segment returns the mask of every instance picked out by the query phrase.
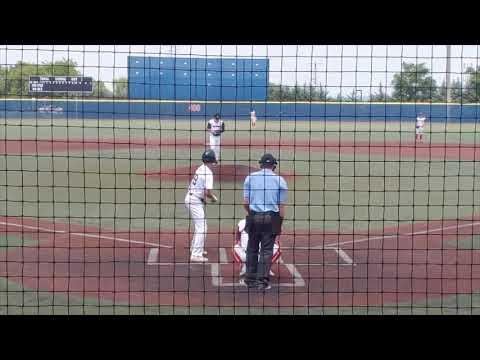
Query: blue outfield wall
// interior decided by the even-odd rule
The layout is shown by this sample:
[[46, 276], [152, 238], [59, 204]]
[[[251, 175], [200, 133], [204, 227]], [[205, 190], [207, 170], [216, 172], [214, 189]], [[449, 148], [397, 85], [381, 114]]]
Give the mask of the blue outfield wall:
[[89, 119], [179, 119], [206, 120], [218, 111], [226, 119], [249, 120], [250, 109], [255, 109], [258, 119], [273, 120], [373, 121], [411, 121], [418, 112], [424, 112], [431, 122], [444, 122], [447, 118], [452, 122], [478, 122], [480, 111], [480, 104], [430, 104], [366, 103], [337, 103], [249, 102], [203, 102], [169, 101], [85, 100], [59, 100], [5, 99], [0, 101], [0, 118], [56, 118]]
[[241, 100], [248, 101], [266, 101], [268, 94], [269, 60], [260, 58], [201, 58], [179, 57], [160, 57], [128, 56], [128, 87], [129, 99], [175, 100], [202, 101], [208, 100], [213, 101], [237, 101]]

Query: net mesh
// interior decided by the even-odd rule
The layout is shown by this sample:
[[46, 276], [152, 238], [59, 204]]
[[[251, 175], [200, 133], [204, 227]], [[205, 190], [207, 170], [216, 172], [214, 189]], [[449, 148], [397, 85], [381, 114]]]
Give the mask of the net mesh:
[[[480, 216], [478, 104], [479, 59], [477, 46], [355, 46], [351, 45], [307, 46], [182, 46], [92, 46], [2, 45], [0, 49], [0, 314], [478, 314], [480, 305]], [[269, 152], [279, 161], [275, 173], [281, 175], [288, 187], [282, 231], [274, 241], [269, 289], [249, 288], [242, 283], [248, 234], [241, 229], [247, 214], [244, 205], [244, 187], [247, 176], [260, 170], [259, 158]], [[199, 169], [206, 149], [213, 149], [219, 162]], [[200, 200], [211, 178], [217, 202]], [[276, 209], [274, 204], [260, 204], [262, 209]], [[210, 131], [221, 130], [225, 131], [214, 137]], [[218, 112], [221, 121], [212, 120]]]

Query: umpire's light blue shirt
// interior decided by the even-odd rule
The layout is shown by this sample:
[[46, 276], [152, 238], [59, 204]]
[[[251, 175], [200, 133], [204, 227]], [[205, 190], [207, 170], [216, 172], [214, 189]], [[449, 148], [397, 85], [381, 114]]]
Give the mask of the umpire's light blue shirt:
[[288, 189], [286, 181], [280, 176], [276, 174], [270, 169], [263, 169], [259, 171], [252, 173], [245, 179], [244, 186], [244, 199], [248, 200], [249, 204], [250, 210], [257, 212], [265, 212], [270, 211], [279, 212], [279, 204], [284, 204], [287, 200], [287, 193]]

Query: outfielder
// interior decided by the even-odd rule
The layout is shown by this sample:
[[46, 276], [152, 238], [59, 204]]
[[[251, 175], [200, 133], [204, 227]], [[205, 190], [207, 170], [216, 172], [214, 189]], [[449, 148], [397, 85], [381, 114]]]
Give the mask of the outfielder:
[[202, 158], [203, 164], [196, 170], [193, 178], [190, 183], [187, 194], [185, 198], [185, 204], [194, 224], [194, 234], [190, 250], [190, 261], [195, 262], [207, 262], [208, 258], [204, 257], [205, 253], [204, 246], [207, 230], [207, 225], [204, 206], [208, 197], [213, 203], [218, 201], [217, 197], [212, 193], [213, 185], [213, 174], [208, 165], [216, 162], [215, 153], [210, 149], [203, 153]]
[[426, 117], [424, 113], [422, 112], [420, 112], [417, 117], [416, 120], [416, 127], [415, 132], [416, 136], [415, 138], [416, 142], [420, 141], [421, 143], [423, 140], [424, 124], [426, 120]]
[[[240, 272], [241, 278], [246, 272], [246, 251], [249, 237], [247, 232], [245, 231], [246, 219], [241, 219], [237, 226], [236, 233], [236, 237], [233, 252], [233, 257], [235, 262], [242, 265]], [[281, 254], [279, 241], [277, 237], [274, 244], [272, 260], [272, 264], [276, 263], [280, 258]], [[270, 269], [270, 277], [275, 275]]]
[[257, 119], [255, 110], [252, 109], [251, 113], [250, 111], [250, 116], [251, 126], [254, 127], [256, 126], [256, 123]]
[[207, 130], [210, 134], [210, 148], [214, 151], [216, 156], [216, 160], [219, 161], [220, 159], [220, 143], [221, 135], [225, 130], [225, 125], [219, 113], [214, 115], [214, 118], [210, 119], [207, 124]]

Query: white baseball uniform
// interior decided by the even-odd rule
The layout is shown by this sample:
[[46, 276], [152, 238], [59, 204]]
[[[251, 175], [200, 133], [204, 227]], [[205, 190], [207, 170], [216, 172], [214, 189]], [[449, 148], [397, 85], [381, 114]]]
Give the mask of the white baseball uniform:
[[[208, 128], [210, 132], [210, 148], [214, 151], [216, 156], [216, 160], [219, 161], [220, 159], [220, 147], [221, 133], [223, 133], [225, 129], [224, 121], [220, 119], [215, 119], [213, 118], [208, 121], [207, 129]], [[214, 135], [215, 132], [218, 135]]]
[[186, 207], [189, 212], [194, 224], [194, 234], [190, 251], [191, 256], [203, 256], [204, 247], [207, 230], [207, 224], [204, 206], [205, 202], [205, 190], [213, 190], [213, 174], [209, 167], [203, 164], [196, 171], [193, 178], [190, 183], [187, 194], [185, 198], [185, 203]]
[[[247, 232], [245, 230], [246, 220], [242, 219], [238, 224], [237, 229], [237, 235], [234, 247], [233, 256], [234, 260], [238, 263], [246, 263], [246, 251], [249, 237]], [[277, 239], [274, 244], [272, 262], [272, 264], [277, 262], [281, 255], [280, 246], [278, 239]]]
[[250, 113], [250, 118], [252, 127], [255, 127], [257, 119], [255, 110], [252, 110]]
[[424, 129], [424, 125], [426, 118], [424, 115], [419, 115], [421, 116], [417, 116], [416, 121], [416, 135], [423, 134]]

